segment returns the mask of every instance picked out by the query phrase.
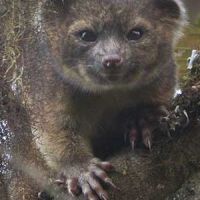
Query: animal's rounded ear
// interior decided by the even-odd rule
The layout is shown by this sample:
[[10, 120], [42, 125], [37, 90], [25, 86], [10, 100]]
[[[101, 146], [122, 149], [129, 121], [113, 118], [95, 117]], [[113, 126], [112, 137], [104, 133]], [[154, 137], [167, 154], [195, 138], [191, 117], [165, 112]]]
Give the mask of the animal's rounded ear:
[[185, 9], [182, 2], [180, 1], [182, 0], [154, 0], [154, 3], [157, 8], [161, 11], [162, 16], [169, 17], [174, 19], [178, 19], [181, 18], [181, 17], [185, 11]]

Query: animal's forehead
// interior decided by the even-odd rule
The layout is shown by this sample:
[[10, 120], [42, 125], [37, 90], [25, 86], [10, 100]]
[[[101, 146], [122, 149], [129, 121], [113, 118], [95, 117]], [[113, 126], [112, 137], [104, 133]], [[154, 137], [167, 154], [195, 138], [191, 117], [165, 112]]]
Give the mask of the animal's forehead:
[[95, 18], [99, 20], [103, 20], [104, 22], [107, 20], [127, 20], [127, 18], [134, 19], [134, 17], [140, 16], [142, 14], [144, 17], [148, 12], [149, 14], [150, 7], [148, 8], [150, 4], [151, 0], [143, 0], [141, 4], [141, 0], [87, 0], [83, 2], [82, 0], [77, 0], [79, 1], [76, 1], [73, 7], [74, 14], [78, 17], [83, 18], [93, 18], [90, 20], [94, 20]]

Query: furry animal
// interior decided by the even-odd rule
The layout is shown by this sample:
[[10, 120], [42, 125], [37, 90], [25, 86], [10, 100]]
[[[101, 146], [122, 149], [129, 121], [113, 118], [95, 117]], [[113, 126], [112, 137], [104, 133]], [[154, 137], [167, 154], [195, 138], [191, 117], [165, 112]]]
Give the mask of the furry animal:
[[185, 22], [185, 10], [183, 4], [178, 0], [87, 0], [62, 0], [53, 0], [43, 4], [40, 13], [41, 23], [39, 29], [39, 52], [26, 59], [26, 63], [30, 63], [28, 59], [37, 61], [35, 65], [27, 66], [24, 73], [24, 90], [30, 115], [30, 121], [34, 122], [33, 129], [34, 143], [44, 159], [47, 166], [54, 174], [58, 174], [56, 183], [67, 188], [69, 193], [74, 196], [82, 193], [90, 200], [100, 199], [105, 200], [110, 199], [102, 186], [102, 182], [111, 186], [117, 188], [107, 174], [114, 167], [109, 163], [99, 159], [104, 157], [110, 149], [110, 144], [118, 149], [118, 139], [121, 144], [125, 135], [134, 149], [140, 143], [151, 149], [153, 141], [153, 132], [159, 118], [163, 114], [162, 107], [167, 106], [173, 95], [176, 82], [176, 66], [173, 55], [174, 47]]

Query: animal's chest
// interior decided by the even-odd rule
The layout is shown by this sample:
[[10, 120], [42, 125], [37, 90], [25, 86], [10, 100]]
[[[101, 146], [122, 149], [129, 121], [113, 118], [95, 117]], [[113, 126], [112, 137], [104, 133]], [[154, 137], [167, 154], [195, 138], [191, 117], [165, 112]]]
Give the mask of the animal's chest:
[[81, 133], [79, 134], [83, 134], [89, 137], [93, 137], [97, 135], [112, 134], [112, 132], [119, 128], [121, 122], [120, 121], [122, 117], [126, 111], [134, 109], [137, 105], [136, 101], [129, 95], [123, 96], [119, 95], [115, 95], [106, 97], [94, 98], [88, 98], [87, 100], [83, 99], [78, 103], [76, 108], [78, 113], [77, 117], [80, 124], [80, 129]]
[[140, 105], [144, 103], [142, 100], [145, 99], [143, 93], [141, 96], [132, 92], [130, 93], [120, 93], [112, 95], [102, 96], [95, 96], [78, 97], [73, 100], [74, 104], [73, 106], [75, 115], [78, 123], [79, 123], [79, 133], [91, 146], [93, 150], [94, 154], [100, 157], [107, 155], [114, 150], [118, 150], [122, 146], [124, 145], [124, 136], [126, 129], [127, 123], [130, 123], [130, 120], [134, 120], [135, 113]]
[[134, 117], [134, 112], [135, 106], [134, 101], [126, 101], [126, 102], [118, 100], [118, 101], [113, 99], [113, 101], [103, 102], [98, 102], [88, 105], [86, 110], [85, 108], [79, 119], [81, 124], [80, 129], [80, 134], [84, 137], [91, 147], [95, 156], [102, 157], [106, 156], [110, 154], [114, 151], [120, 150], [120, 147], [124, 145], [124, 136], [126, 129], [126, 124], [129, 120], [127, 116], [130, 114]]

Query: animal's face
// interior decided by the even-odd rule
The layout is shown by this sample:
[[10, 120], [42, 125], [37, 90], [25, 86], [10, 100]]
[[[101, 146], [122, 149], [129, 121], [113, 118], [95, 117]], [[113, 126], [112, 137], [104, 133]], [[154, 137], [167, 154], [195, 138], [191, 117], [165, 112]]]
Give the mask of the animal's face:
[[62, 8], [61, 14], [50, 27], [47, 26], [47, 32], [49, 35], [53, 56], [60, 61], [61, 71], [60, 71], [66, 80], [87, 90], [92, 91], [98, 91], [115, 89], [120, 88], [133, 88], [147, 84], [153, 80], [160, 72], [165, 63], [161, 65], [160, 61], [165, 61], [167, 56], [171, 57], [172, 49], [175, 35], [175, 31], [181, 22], [181, 10], [177, 3], [171, 0], [106, 0], [94, 0], [78, 1], [72, 3], [64, 2], [63, 8], [61, 3], [58, 11]]

